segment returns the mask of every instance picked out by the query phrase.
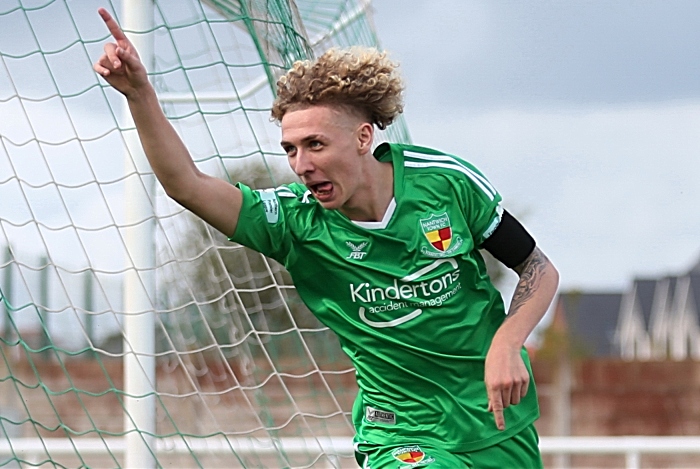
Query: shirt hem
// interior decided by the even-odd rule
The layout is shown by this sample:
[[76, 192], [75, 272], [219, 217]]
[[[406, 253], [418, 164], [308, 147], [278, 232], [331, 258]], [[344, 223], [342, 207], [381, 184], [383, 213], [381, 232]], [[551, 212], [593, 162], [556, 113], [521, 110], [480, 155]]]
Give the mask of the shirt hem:
[[388, 446], [396, 446], [412, 444], [431, 446], [455, 453], [463, 453], [475, 451], [479, 451], [502, 442], [516, 435], [535, 422], [540, 417], [539, 408], [527, 416], [523, 418], [514, 426], [485, 438], [474, 442], [456, 445], [450, 445], [443, 439], [429, 438], [417, 437], [419, 438], [407, 437], [405, 439], [397, 438], [379, 438], [376, 440], [356, 435], [354, 441], [361, 444]]

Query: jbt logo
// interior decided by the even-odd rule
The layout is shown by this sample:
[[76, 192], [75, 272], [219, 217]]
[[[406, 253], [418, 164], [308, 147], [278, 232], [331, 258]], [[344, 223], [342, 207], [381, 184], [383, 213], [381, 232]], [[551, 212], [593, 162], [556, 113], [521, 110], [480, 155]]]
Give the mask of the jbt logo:
[[346, 245], [351, 248], [351, 251], [345, 259], [361, 260], [368, 254], [364, 250], [368, 245], [367, 240], [357, 245], [349, 241], [346, 241]]

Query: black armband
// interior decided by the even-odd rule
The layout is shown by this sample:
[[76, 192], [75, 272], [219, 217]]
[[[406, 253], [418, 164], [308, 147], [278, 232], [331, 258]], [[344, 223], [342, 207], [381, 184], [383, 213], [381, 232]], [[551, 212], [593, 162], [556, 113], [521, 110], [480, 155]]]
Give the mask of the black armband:
[[500, 223], [492, 234], [481, 244], [480, 248], [485, 249], [498, 260], [508, 267], [512, 269], [523, 263], [533, 251], [536, 245], [535, 241], [519, 221], [514, 218], [508, 211], [504, 210]]

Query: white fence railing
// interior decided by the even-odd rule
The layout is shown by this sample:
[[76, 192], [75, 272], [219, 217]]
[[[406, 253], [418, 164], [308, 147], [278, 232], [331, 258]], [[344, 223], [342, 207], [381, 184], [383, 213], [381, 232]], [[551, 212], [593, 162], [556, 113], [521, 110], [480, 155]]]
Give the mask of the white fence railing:
[[626, 469], [641, 469], [641, 456], [645, 454], [696, 454], [700, 456], [700, 437], [680, 436], [667, 437], [635, 436], [618, 436], [614, 437], [540, 437], [540, 449], [543, 455], [565, 455], [584, 454], [595, 455], [606, 454], [625, 455]]
[[[540, 448], [543, 455], [570, 455], [581, 454], [596, 455], [609, 454], [624, 455], [626, 462], [626, 469], [641, 469], [641, 456], [647, 454], [696, 454], [700, 457], [700, 436], [651, 437], [647, 436], [620, 436], [618, 437], [540, 437]], [[202, 439], [178, 439], [156, 440], [156, 452], [164, 452], [170, 455], [187, 454], [194, 452], [223, 455], [234, 451], [241, 454], [269, 455], [282, 451], [288, 454], [301, 454], [321, 449], [325, 452], [349, 458], [353, 451], [351, 439], [344, 437], [308, 439], [300, 438], [285, 438], [274, 442], [247, 438], [232, 438], [226, 439], [218, 437]], [[54, 457], [78, 453], [85, 456], [105, 454], [109, 453], [121, 457], [126, 449], [124, 439], [116, 438], [103, 439], [89, 438], [61, 439], [17, 438], [10, 441], [0, 441], [0, 461], [15, 457], [30, 462], [36, 460], [45, 460], [48, 454]]]

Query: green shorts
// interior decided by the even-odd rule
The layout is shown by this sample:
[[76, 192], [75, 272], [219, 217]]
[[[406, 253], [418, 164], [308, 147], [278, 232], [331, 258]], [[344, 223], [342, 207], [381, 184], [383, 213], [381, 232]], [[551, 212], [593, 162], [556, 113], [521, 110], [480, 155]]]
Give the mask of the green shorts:
[[432, 446], [417, 444], [408, 444], [397, 446], [384, 446], [367, 443], [356, 443], [355, 448], [355, 458], [362, 469], [416, 469], [420, 468], [433, 469], [542, 469], [543, 465], [538, 445], [539, 440], [538, 435], [532, 424], [511, 438], [492, 446], [476, 451], [465, 453], [452, 453]]

